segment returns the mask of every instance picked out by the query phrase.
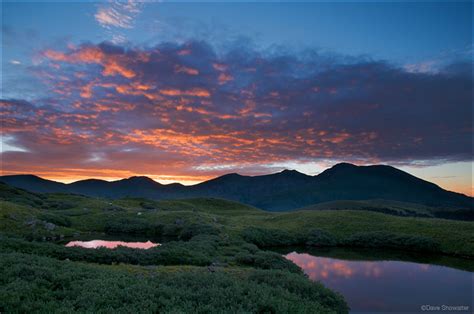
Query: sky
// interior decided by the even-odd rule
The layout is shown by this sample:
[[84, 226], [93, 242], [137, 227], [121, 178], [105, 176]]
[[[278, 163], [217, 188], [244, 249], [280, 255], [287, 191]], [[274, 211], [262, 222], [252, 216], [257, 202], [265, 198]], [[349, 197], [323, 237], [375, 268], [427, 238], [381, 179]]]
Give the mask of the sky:
[[253, 176], [291, 169], [314, 175], [339, 162], [360, 164], [390, 164], [445, 188], [473, 195], [472, 26], [472, 3], [459, 1], [331, 2], [138, 2], [134, 1], [78, 2], [3, 1], [2, 5], [1, 94], [1, 174], [31, 173], [50, 179], [67, 182], [93, 177], [111, 180], [143, 174], [163, 183], [179, 182], [191, 185], [232, 171]]

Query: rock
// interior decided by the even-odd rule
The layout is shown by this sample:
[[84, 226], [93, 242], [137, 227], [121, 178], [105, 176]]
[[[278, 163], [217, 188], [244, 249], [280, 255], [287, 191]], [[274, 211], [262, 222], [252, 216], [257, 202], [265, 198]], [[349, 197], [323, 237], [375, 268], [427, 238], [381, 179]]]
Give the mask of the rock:
[[215, 268], [218, 267], [225, 267], [229, 265], [227, 263], [223, 263], [218, 261], [213, 261], [215, 262], [212, 262], [210, 266]]
[[9, 218], [13, 220], [17, 221], [20, 219], [17, 217], [18, 216], [12, 213], [11, 212], [8, 216]]
[[143, 214], [140, 212], [137, 213], [138, 217], [139, 216]]
[[48, 222], [44, 222], [44, 226], [46, 230], [51, 231], [55, 229], [56, 229], [56, 225], [52, 223]]
[[108, 211], [125, 211], [125, 209], [117, 206], [111, 206], [109, 207], [104, 208], [101, 210]]
[[29, 226], [30, 227], [35, 227], [38, 222], [38, 220], [36, 219], [30, 219], [26, 221], [25, 220], [25, 225]]
[[176, 225], [184, 225], [185, 221], [182, 219], [176, 219], [175, 222]]

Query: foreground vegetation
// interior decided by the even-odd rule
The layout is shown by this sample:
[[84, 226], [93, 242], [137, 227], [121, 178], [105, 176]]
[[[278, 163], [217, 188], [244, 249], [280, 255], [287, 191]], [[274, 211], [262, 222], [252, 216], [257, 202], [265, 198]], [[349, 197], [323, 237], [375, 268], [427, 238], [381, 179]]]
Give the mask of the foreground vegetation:
[[[227, 312], [327, 312], [343, 313], [349, 310], [342, 297], [317, 283], [310, 282], [296, 265], [270, 249], [289, 246], [386, 248], [474, 258], [474, 223], [440, 219], [397, 216], [362, 210], [322, 210], [270, 213], [237, 203], [218, 199], [197, 199], [166, 201], [154, 201], [134, 198], [111, 200], [64, 194], [35, 194], [0, 184], [0, 268], [2, 272], [0, 279], [0, 310], [8, 312], [17, 311], [65, 312], [73, 310], [84, 312], [212, 312], [217, 310]], [[64, 247], [64, 242], [74, 239], [101, 239], [106, 237], [151, 239], [163, 243], [160, 247], [144, 250], [121, 247], [112, 250], [102, 248], [93, 250], [75, 247]]]
[[61, 262], [54, 259], [31, 255], [10, 253], [0, 255], [0, 269], [4, 270], [0, 279], [0, 301], [7, 312], [41, 312], [45, 313], [78, 311], [100, 313], [178, 312], [194, 313], [223, 312], [273, 313], [278, 312], [288, 313], [341, 312], [348, 311], [342, 298], [317, 283], [312, 283], [302, 276], [282, 271], [268, 271], [249, 268], [239, 268], [219, 269], [212, 273], [201, 267], [156, 267], [150, 268], [122, 266], [102, 266], [72, 262]]

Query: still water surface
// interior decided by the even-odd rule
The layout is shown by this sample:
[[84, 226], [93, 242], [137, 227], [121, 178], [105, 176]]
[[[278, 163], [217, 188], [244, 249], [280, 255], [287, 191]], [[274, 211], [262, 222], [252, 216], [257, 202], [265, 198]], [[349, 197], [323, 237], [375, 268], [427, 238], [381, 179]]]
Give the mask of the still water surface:
[[320, 281], [327, 287], [342, 294], [349, 305], [353, 313], [362, 312], [371, 313], [388, 312], [433, 312], [433, 310], [427, 310], [426, 305], [437, 306], [469, 306], [468, 310], [462, 311], [455, 311], [439, 310], [435, 312], [442, 313], [472, 313], [473, 294], [473, 272], [449, 267], [409, 261], [389, 260], [355, 260], [334, 257], [320, 256], [311, 250], [311, 254], [292, 252], [284, 256], [302, 268], [312, 281]]
[[71, 241], [66, 244], [67, 247], [77, 246], [85, 248], [96, 248], [103, 247], [111, 249], [121, 246], [132, 248], [147, 249], [161, 245], [158, 243], [154, 243], [150, 241], [142, 242], [131, 242], [119, 241], [97, 240], [92, 240], [90, 241]]

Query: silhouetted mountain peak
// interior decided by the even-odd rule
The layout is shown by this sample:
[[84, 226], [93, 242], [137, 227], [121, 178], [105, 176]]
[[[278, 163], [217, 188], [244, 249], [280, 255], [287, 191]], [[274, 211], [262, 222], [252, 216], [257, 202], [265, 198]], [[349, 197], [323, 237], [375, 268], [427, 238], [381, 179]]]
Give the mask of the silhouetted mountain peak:
[[336, 164], [332, 167], [342, 167], [351, 168], [358, 167], [357, 165], [347, 162], [341, 162]]
[[184, 187], [186, 186], [180, 183], [171, 183], [169, 184], [165, 184], [166, 187], [171, 188], [175, 187], [178, 188]]
[[160, 183], [148, 177], [144, 176], [134, 176], [121, 180], [115, 182], [119, 182], [124, 183], [135, 185], [133, 184], [140, 185], [161, 185]]
[[296, 170], [292, 170], [286, 169], [282, 171], [279, 173], [286, 175], [301, 175], [303, 174]]
[[91, 178], [93, 179], [86, 179], [78, 181], [76, 181], [70, 184], [89, 184], [104, 183], [108, 183], [108, 181], [99, 179], [95, 179]]
[[368, 174], [389, 175], [387, 176], [395, 175], [400, 176], [413, 177], [413, 176], [403, 171], [391, 166], [387, 165], [374, 165], [360, 166], [349, 163], [343, 162], [344, 163], [339, 163], [328, 169], [327, 169], [320, 174], [323, 177], [327, 175], [343, 175], [356, 174], [354, 173], [361, 174]]
[[243, 177], [243, 176], [237, 173], [227, 173], [229, 174], [225, 174], [214, 179], [221, 179], [238, 178]]
[[349, 163], [342, 162], [344, 163], [339, 163], [327, 169], [320, 173], [317, 177], [321, 178], [330, 177], [337, 175], [342, 175], [353, 172], [360, 167], [353, 164]]
[[146, 176], [133, 176], [126, 179], [126, 180], [134, 182], [155, 182], [156, 184], [156, 181]]
[[327, 169], [328, 171], [333, 170], [342, 170], [355, 169], [359, 167], [359, 166], [350, 163], [344, 162], [342, 162], [335, 165], [328, 169]]
[[291, 182], [295, 182], [301, 183], [302, 180], [305, 181], [311, 180], [315, 177], [300, 172], [296, 170], [292, 170], [286, 169], [282, 171], [268, 176], [272, 176], [272, 177], [281, 179], [286, 180], [290, 183]]

